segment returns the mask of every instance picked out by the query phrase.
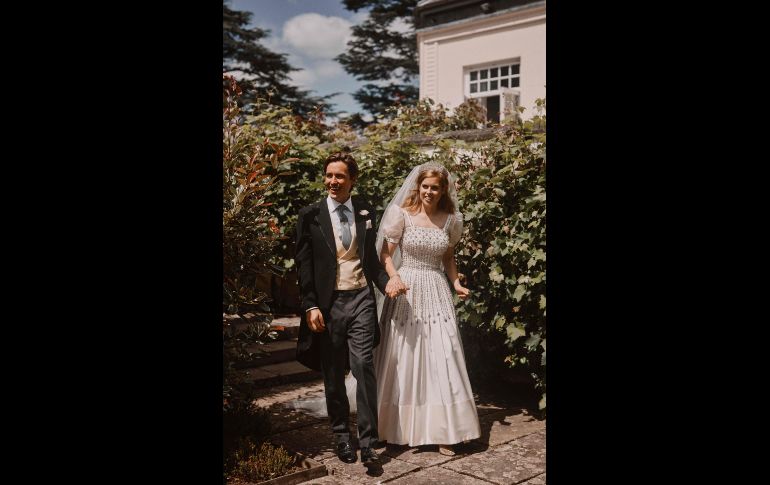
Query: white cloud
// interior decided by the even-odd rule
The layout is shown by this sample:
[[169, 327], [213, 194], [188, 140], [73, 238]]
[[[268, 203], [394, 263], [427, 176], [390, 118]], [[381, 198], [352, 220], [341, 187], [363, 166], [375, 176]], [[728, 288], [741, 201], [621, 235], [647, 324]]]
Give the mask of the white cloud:
[[319, 77], [324, 78], [331, 78], [339, 76], [343, 76], [345, 73], [340, 64], [335, 61], [320, 61], [315, 66], [315, 70]]
[[296, 86], [304, 88], [308, 88], [312, 89], [318, 77], [312, 70], [306, 68], [298, 71], [293, 71], [289, 76], [292, 83]]
[[414, 29], [412, 23], [401, 17], [397, 17], [389, 26], [389, 29], [391, 32], [402, 33], [400, 34], [412, 32]]
[[338, 17], [331, 17], [313, 13], [309, 13], [296, 16], [290, 19], [284, 24], [282, 40], [306, 57], [320, 59], [330, 59], [346, 50], [346, 44], [350, 36], [351, 21]]
[[358, 25], [362, 23], [368, 19], [369, 17], [369, 12], [365, 11], [366, 10], [362, 10], [360, 11], [355, 13], [351, 15], [350, 21], [351, 21], [353, 25]]
[[282, 43], [281, 39], [272, 34], [260, 40], [266, 48], [273, 52], [278, 53], [286, 53], [286, 46]]

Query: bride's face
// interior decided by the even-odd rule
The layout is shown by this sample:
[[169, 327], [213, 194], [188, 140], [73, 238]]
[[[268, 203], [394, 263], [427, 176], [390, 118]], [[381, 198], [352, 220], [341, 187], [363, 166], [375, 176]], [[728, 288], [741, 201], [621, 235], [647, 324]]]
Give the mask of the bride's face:
[[441, 186], [441, 181], [439, 177], [426, 177], [421, 182], [419, 188], [420, 199], [425, 206], [436, 207], [443, 194]]

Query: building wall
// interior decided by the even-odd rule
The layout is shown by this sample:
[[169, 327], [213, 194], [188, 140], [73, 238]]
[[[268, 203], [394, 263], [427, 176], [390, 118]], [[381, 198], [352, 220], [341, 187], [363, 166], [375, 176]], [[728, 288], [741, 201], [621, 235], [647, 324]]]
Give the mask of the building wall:
[[429, 98], [450, 108], [455, 108], [465, 100], [464, 68], [516, 58], [520, 58], [520, 104], [526, 108], [523, 117], [528, 118], [534, 114], [534, 99], [546, 97], [546, 35], [545, 6], [472, 19], [452, 25], [426, 29], [417, 32], [420, 64], [420, 99]]

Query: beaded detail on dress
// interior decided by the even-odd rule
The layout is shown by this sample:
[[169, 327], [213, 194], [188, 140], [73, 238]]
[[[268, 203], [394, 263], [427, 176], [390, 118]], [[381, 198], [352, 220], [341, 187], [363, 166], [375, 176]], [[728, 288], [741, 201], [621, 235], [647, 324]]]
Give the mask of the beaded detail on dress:
[[402, 264], [401, 268], [442, 270], [442, 258], [444, 254], [449, 246], [449, 237], [446, 230], [450, 223], [451, 215], [449, 215], [443, 228], [436, 228], [415, 226], [410, 223], [405, 227], [403, 236], [401, 241], [402, 259]]
[[442, 266], [442, 259], [450, 245], [450, 229], [454, 215], [449, 215], [443, 229], [415, 226], [405, 211], [402, 216], [406, 222], [400, 235], [396, 230], [390, 237], [394, 240], [400, 240], [402, 263], [398, 270], [402, 280], [409, 288], [406, 294], [385, 300], [380, 320], [382, 339], [375, 352], [378, 388], [379, 432], [380, 438], [394, 444], [408, 444], [412, 446], [427, 444], [451, 444], [480, 437], [480, 428], [457, 324], [452, 293]]
[[[442, 258], [450, 244], [447, 229], [450, 225], [452, 216], [448, 216], [443, 228], [438, 228], [415, 226], [405, 211], [404, 216], [407, 221], [401, 240], [402, 262], [399, 272], [402, 278], [410, 287], [408, 294], [399, 296], [390, 306], [389, 311], [385, 316], [398, 315], [402, 317], [394, 319], [401, 325], [408, 324], [455, 323], [454, 306], [452, 295], [442, 268]], [[456, 347], [456, 341], [449, 344]]]

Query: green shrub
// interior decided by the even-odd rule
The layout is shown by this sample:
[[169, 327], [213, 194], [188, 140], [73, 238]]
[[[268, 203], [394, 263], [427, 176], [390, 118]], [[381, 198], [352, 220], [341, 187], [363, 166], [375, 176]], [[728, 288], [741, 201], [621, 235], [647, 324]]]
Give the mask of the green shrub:
[[259, 288], [258, 283], [264, 274], [271, 270], [270, 261], [272, 250], [281, 237], [276, 220], [267, 209], [266, 193], [274, 186], [279, 174], [269, 174], [268, 170], [284, 162], [284, 149], [278, 148], [268, 140], [255, 140], [248, 134], [249, 130], [236, 102], [241, 91], [233, 78], [224, 76], [223, 84], [223, 313], [242, 315], [247, 312], [261, 312], [245, 329], [235, 327], [231, 319], [223, 318], [223, 411], [240, 400], [249, 401], [249, 387], [234, 369], [237, 363], [250, 359], [252, 355], [245, 350], [248, 344], [260, 341], [267, 337], [271, 318], [267, 294]]
[[[468, 301], [456, 301], [459, 324], [465, 335], [485, 335], [486, 348], [472, 357], [475, 366], [486, 361], [480, 368], [528, 375], [541, 395], [541, 407], [545, 409], [546, 287], [546, 167], [545, 100], [537, 100], [537, 114], [529, 120], [509, 122], [493, 139], [473, 144], [444, 138], [435, 142], [431, 153], [425, 153], [407, 139], [411, 136], [474, 128], [484, 125], [477, 105], [467, 102], [448, 117], [447, 110], [428, 101], [392, 109], [387, 116], [365, 130], [366, 142], [354, 148], [353, 154], [359, 162], [360, 176], [353, 193], [361, 194], [375, 206], [379, 221], [386, 205], [414, 165], [429, 161], [443, 164], [458, 177], [458, 195], [465, 220], [465, 228], [456, 253], [458, 268], [472, 292]], [[329, 152], [352, 143], [351, 131], [340, 125], [323, 130], [318, 119], [302, 120], [281, 109], [263, 103], [248, 120], [249, 128], [244, 132], [255, 144], [269, 137], [272, 145], [264, 147], [264, 154], [279, 158], [264, 172], [273, 175], [290, 171], [265, 191], [266, 210], [277, 222], [278, 234], [284, 237], [273, 250], [273, 262], [288, 270], [293, 267], [295, 225], [299, 208], [323, 198], [322, 161]]]
[[295, 457], [289, 454], [282, 446], [278, 447], [264, 441], [260, 445], [249, 439], [245, 439], [240, 442], [238, 448], [232, 453], [232, 460], [226, 475], [230, 477], [253, 482], [270, 480], [293, 472], [296, 462]]
[[272, 250], [280, 236], [278, 225], [267, 209], [266, 193], [273, 187], [279, 174], [270, 174], [268, 168], [281, 164], [285, 148], [278, 148], [266, 139], [256, 143], [248, 134], [249, 129], [245, 126], [237, 104], [239, 90], [235, 80], [225, 87], [225, 106], [223, 112], [223, 265], [223, 312], [232, 314], [265, 309], [266, 294], [257, 291], [256, 282], [260, 274], [270, 269], [268, 264]]
[[542, 394], [540, 407], [545, 409], [546, 324], [546, 134], [536, 129], [545, 124], [545, 115], [539, 116], [528, 122], [520, 123], [511, 134], [504, 134], [465, 155], [454, 157], [450, 168], [454, 173], [463, 174], [459, 181], [458, 198], [464, 202], [462, 209], [466, 223], [457, 255], [459, 269], [465, 276], [473, 291], [470, 298], [457, 304], [458, 318], [466, 324], [486, 329], [489, 333], [499, 335], [510, 349], [505, 361], [512, 367], [522, 367], [528, 371]]

